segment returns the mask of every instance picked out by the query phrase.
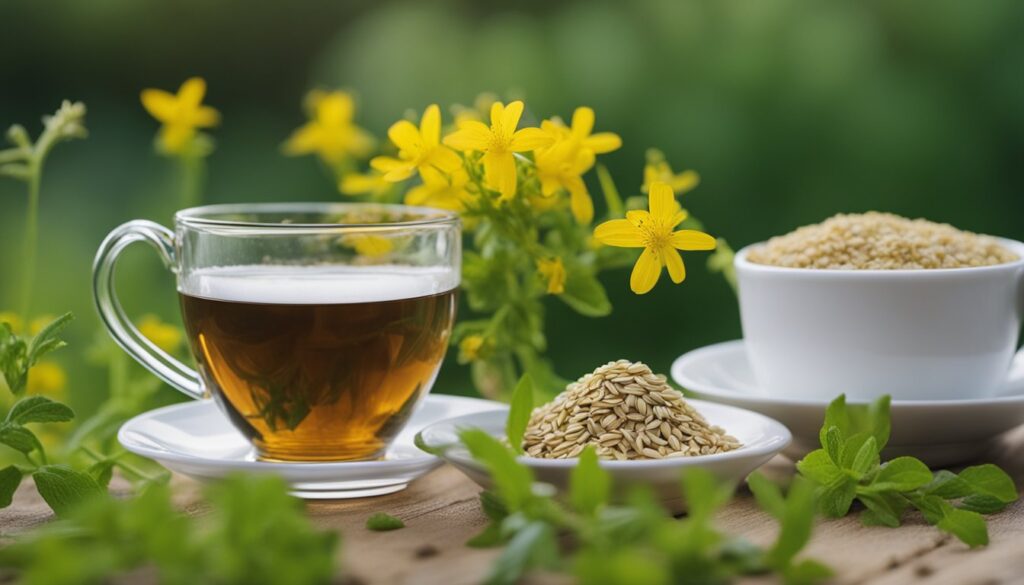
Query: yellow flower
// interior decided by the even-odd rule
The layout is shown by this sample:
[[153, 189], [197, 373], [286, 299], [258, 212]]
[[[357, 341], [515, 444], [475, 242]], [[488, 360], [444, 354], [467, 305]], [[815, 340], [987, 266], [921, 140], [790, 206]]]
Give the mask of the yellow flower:
[[151, 314], [146, 314], [138, 320], [137, 326], [141, 334], [158, 347], [168, 353], [174, 352], [180, 344], [182, 339], [182, 334], [179, 328], [173, 325], [163, 322], [158, 316]]
[[621, 138], [616, 134], [610, 132], [592, 133], [595, 120], [594, 110], [586, 106], [576, 108], [573, 115], [571, 127], [567, 128], [559, 119], [542, 122], [542, 128], [556, 141], [567, 140], [573, 142], [575, 147], [592, 155], [603, 154], [619, 149], [622, 144]]
[[201, 104], [206, 92], [206, 81], [199, 77], [192, 77], [183, 83], [176, 94], [157, 89], [146, 89], [141, 92], [141, 101], [146, 111], [163, 125], [159, 137], [159, 144], [164, 151], [173, 154], [184, 154], [197, 134], [197, 129], [215, 126], [220, 122], [220, 113], [213, 108]]
[[715, 248], [716, 242], [712, 236], [695, 230], [672, 230], [688, 216], [677, 202], [670, 186], [662, 182], [655, 182], [650, 185], [649, 202], [649, 211], [639, 210], [628, 211], [626, 219], [609, 220], [596, 227], [594, 237], [606, 245], [622, 247], [640, 247], [644, 248], [633, 269], [630, 280], [630, 287], [635, 294], [644, 294], [652, 289], [659, 279], [662, 267], [666, 266], [673, 282], [680, 283], [685, 279], [685, 266], [678, 251], [711, 250]]
[[536, 153], [537, 176], [540, 181], [542, 194], [546, 197], [553, 197], [558, 190], [563, 189], [569, 193], [571, 210], [578, 223], [588, 224], [592, 221], [594, 213], [593, 203], [582, 177], [595, 163], [594, 154], [590, 151], [580, 149], [572, 140], [566, 140]]
[[7, 323], [13, 333], [17, 334], [21, 332], [23, 326], [22, 319], [16, 313], [9, 311], [0, 312], [0, 323]]
[[361, 256], [372, 258], [376, 258], [387, 255], [393, 250], [393, 244], [392, 240], [384, 237], [371, 235], [348, 235], [343, 238], [342, 242], [351, 247]]
[[379, 198], [389, 192], [394, 188], [394, 184], [385, 180], [382, 174], [376, 171], [371, 171], [370, 173], [362, 174], [347, 174], [342, 177], [338, 184], [339, 191], [343, 194], [351, 196], [368, 194], [373, 198]]
[[537, 267], [538, 271], [547, 281], [547, 294], [562, 294], [565, 290], [566, 272], [560, 256], [553, 259], [542, 259], [537, 261]]
[[336, 165], [349, 156], [365, 156], [373, 148], [373, 138], [365, 131], [353, 123], [355, 109], [353, 97], [344, 91], [326, 92], [315, 90], [307, 94], [306, 107], [311, 120], [294, 132], [284, 144], [284, 153], [294, 156], [315, 153], [327, 164]]
[[428, 106], [424, 113], [418, 128], [407, 120], [401, 120], [392, 125], [388, 131], [389, 138], [399, 149], [399, 158], [379, 156], [371, 160], [371, 166], [384, 174], [384, 179], [393, 182], [398, 182], [409, 178], [416, 170], [435, 169], [448, 173], [460, 167], [462, 162], [458, 155], [446, 146], [440, 144], [441, 118], [439, 107], [435, 104]]
[[459, 355], [458, 360], [461, 364], [476, 361], [482, 358], [486, 349], [486, 340], [482, 335], [472, 334], [465, 337], [459, 342]]
[[404, 201], [407, 205], [425, 206], [456, 211], [464, 210], [464, 203], [470, 195], [465, 188], [469, 180], [468, 175], [464, 169], [458, 168], [448, 176], [430, 167], [421, 170], [422, 184], [412, 188], [406, 193]]
[[648, 162], [644, 168], [644, 182], [641, 189], [645, 193], [649, 192], [650, 185], [656, 182], [662, 182], [668, 184], [673, 191], [681, 195], [692, 190], [699, 185], [700, 177], [695, 171], [688, 170], [676, 175], [666, 161], [662, 159]]
[[67, 383], [67, 377], [63, 368], [57, 363], [44, 360], [37, 363], [30, 370], [26, 390], [28, 394], [44, 395], [56, 398], [62, 397]]
[[458, 105], [453, 108], [456, 126], [465, 121], [483, 121], [490, 111], [492, 104], [498, 100], [498, 96], [489, 92], [484, 92], [477, 95], [474, 101], [473, 106], [469, 107]]
[[515, 196], [517, 184], [516, 168], [513, 153], [530, 151], [550, 144], [551, 140], [550, 136], [539, 128], [527, 128], [516, 130], [524, 108], [523, 101], [515, 101], [506, 106], [499, 101], [491, 105], [491, 123], [489, 127], [481, 122], [467, 121], [460, 123], [457, 131], [445, 137], [444, 144], [461, 151], [479, 151], [483, 153], [483, 162], [486, 181], [489, 187], [498, 191], [504, 201]]

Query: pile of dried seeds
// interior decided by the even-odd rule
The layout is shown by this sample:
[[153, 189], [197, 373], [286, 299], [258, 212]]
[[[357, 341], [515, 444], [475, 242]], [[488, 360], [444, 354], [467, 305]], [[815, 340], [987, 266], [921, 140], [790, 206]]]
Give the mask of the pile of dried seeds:
[[619, 360], [600, 367], [571, 384], [551, 402], [534, 410], [525, 433], [522, 446], [528, 456], [556, 459], [577, 457], [587, 444], [595, 444], [599, 458], [623, 460], [648, 459], [721, 453], [738, 448], [741, 444], [721, 428], [710, 424], [683, 398], [682, 394], [668, 385], [664, 376], [655, 374], [644, 363]]

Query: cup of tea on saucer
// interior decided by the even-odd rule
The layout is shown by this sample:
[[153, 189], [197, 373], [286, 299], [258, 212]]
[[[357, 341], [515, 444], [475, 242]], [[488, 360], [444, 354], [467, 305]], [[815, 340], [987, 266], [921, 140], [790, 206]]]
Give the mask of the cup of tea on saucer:
[[[419, 401], [430, 391], [445, 355], [454, 322], [460, 278], [460, 223], [454, 212], [398, 205], [314, 203], [208, 205], [177, 212], [173, 230], [149, 221], [131, 221], [113, 230], [101, 245], [94, 266], [94, 293], [99, 314], [116, 342], [145, 367], [172, 386], [196, 400], [211, 396], [232, 424], [254, 446], [259, 457], [268, 461], [319, 462], [370, 460], [380, 457], [406, 424]], [[151, 244], [175, 277], [183, 320], [196, 371], [149, 342], [126, 317], [114, 291], [114, 267], [121, 252], [135, 241]]]

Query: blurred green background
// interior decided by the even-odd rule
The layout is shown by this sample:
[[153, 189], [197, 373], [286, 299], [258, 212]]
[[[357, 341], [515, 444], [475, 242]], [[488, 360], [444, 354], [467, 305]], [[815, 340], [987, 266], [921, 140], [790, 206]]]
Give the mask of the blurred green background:
[[[340, 200], [332, 182], [312, 157], [285, 158], [278, 147], [304, 119], [300, 100], [310, 87], [344, 87], [358, 94], [357, 122], [381, 137], [391, 122], [432, 102], [468, 104], [482, 90], [525, 99], [532, 120], [557, 114], [568, 117], [577, 104], [595, 107], [598, 130], [617, 131], [625, 147], [603, 158], [625, 195], [638, 193], [646, 147], [662, 148], [675, 169], [698, 169], [704, 181], [683, 202], [712, 232], [739, 247], [843, 211], [883, 210], [955, 224], [966, 229], [1024, 240], [1024, 4], [1018, 0], [863, 0], [674, 0], [483, 3], [470, 1], [372, 2], [238, 0], [155, 2], [135, 0], [6, 0], [0, 4], [0, 127], [19, 121], [36, 134], [40, 115], [53, 111], [64, 97], [87, 102], [90, 138], [57, 148], [43, 181], [41, 265], [34, 309], [37, 313], [73, 310], [79, 317], [67, 334], [72, 345], [84, 347], [99, 329], [89, 292], [92, 256], [105, 233], [121, 222], [144, 217], [167, 224], [178, 205], [177, 167], [151, 149], [157, 125], [141, 108], [138, 91], [150, 86], [174, 91], [190, 75], [204, 76], [209, 84], [208, 102], [224, 114], [209, 167], [205, 202]], [[673, 358], [700, 345], [741, 336], [735, 300], [724, 280], [703, 270], [703, 254], [688, 255], [689, 277], [681, 287], [663, 281], [644, 298], [629, 293], [627, 270], [602, 275], [615, 307], [612, 317], [591, 320], [576, 314], [549, 298], [550, 353], [560, 374], [573, 378], [612, 358], [628, 357], [666, 372]], [[150, 249], [130, 249], [120, 273], [122, 299], [131, 316], [152, 312], [177, 323], [173, 282]], [[25, 203], [23, 184], [3, 179], [0, 186], [0, 307], [14, 308]], [[71, 373], [70, 401], [83, 411], [105, 390], [105, 372], [87, 365], [82, 351], [64, 351], [58, 356]], [[436, 390], [469, 393], [467, 370], [450, 359]]]

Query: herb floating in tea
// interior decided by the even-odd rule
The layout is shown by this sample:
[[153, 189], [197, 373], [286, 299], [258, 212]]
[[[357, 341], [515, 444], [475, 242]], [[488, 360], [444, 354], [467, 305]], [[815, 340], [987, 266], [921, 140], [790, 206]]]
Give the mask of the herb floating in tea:
[[369, 517], [366, 522], [366, 528], [372, 531], [389, 531], [404, 528], [405, 524], [401, 519], [382, 512], [377, 512]]
[[779, 536], [769, 549], [762, 549], [742, 539], [723, 534], [714, 527], [714, 514], [730, 500], [734, 491], [700, 468], [691, 470], [683, 478], [682, 490], [688, 501], [688, 516], [674, 519], [646, 490], [635, 489], [620, 506], [611, 502], [611, 477], [600, 466], [595, 445], [585, 446], [570, 477], [568, 504], [556, 499], [540, 484], [535, 484], [531, 469], [518, 463], [512, 449], [479, 429], [462, 430], [459, 438], [493, 478], [494, 490], [481, 493], [481, 507], [492, 523], [467, 544], [476, 547], [506, 545], [485, 582], [494, 585], [513, 584], [532, 569], [541, 568], [572, 574], [581, 584], [610, 585], [726, 582], [739, 575], [777, 573], [787, 584], [814, 583], [832, 575], [829, 569], [816, 561], [796, 559], [810, 537], [815, 514], [814, 487], [798, 480], [786, 495], [764, 479], [754, 479], [758, 500], [780, 523]]
[[865, 525], [899, 526], [905, 511], [913, 507], [919, 510], [927, 522], [955, 536], [972, 548], [988, 544], [988, 533], [983, 515], [998, 512], [1018, 498], [1016, 486], [1008, 475], [995, 465], [987, 464], [969, 467], [958, 474], [943, 470], [933, 474], [924, 463], [913, 457], [899, 457], [883, 463], [879, 455], [890, 437], [890, 399], [885, 395], [868, 408], [848, 406], [842, 394], [829, 405], [819, 437], [821, 448], [810, 453], [796, 464], [800, 474], [816, 482], [822, 512], [828, 517], [842, 517], [848, 513], [854, 500], [859, 500], [867, 509], [859, 516]]
[[[532, 457], [561, 459], [577, 457], [587, 445], [595, 445], [599, 458], [629, 460], [704, 455], [730, 451], [739, 447], [740, 443], [721, 428], [710, 424], [685, 400], [680, 392], [669, 386], [663, 375], [655, 374], [643, 363], [621, 360], [603, 365], [569, 385], [564, 392], [532, 413], [522, 441], [522, 448]], [[520, 444], [510, 433], [509, 441], [515, 448]]]

